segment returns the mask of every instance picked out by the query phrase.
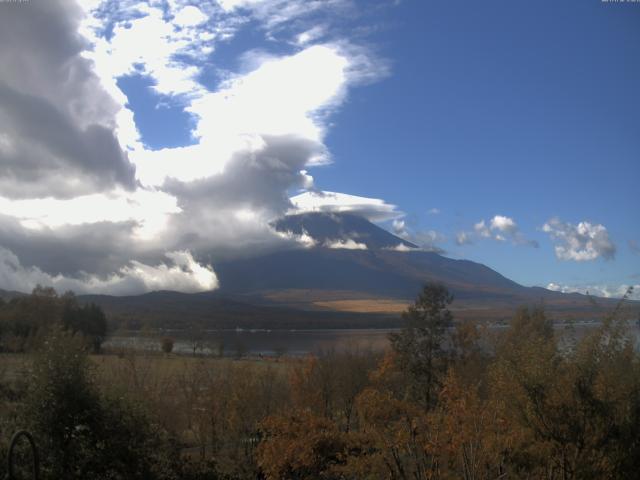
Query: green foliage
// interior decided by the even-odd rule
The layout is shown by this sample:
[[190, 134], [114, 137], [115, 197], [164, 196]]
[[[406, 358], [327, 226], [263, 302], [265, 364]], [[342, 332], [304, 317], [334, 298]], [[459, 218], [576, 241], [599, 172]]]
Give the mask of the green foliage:
[[31, 389], [25, 403], [24, 416], [32, 430], [37, 433], [37, 437], [43, 451], [48, 453], [46, 463], [53, 477], [76, 476], [85, 470], [86, 456], [89, 450], [99, 413], [99, 399], [90, 375], [83, 342], [77, 337], [71, 336], [58, 327], [54, 327], [35, 359], [31, 381]]
[[14, 298], [0, 307], [0, 322], [1, 348], [10, 351], [23, 351], [33, 349], [38, 342], [38, 338], [46, 336], [47, 330], [55, 325], [61, 325], [72, 333], [80, 333], [90, 345], [94, 352], [99, 352], [101, 345], [107, 335], [107, 321], [104, 312], [94, 304], [80, 305], [72, 291], [59, 296], [53, 288], [38, 285], [33, 291], [31, 295]]
[[174, 341], [172, 338], [168, 337], [164, 337], [161, 341], [161, 349], [165, 354], [169, 354], [173, 351], [174, 345]]
[[92, 303], [82, 306], [78, 305], [74, 295], [68, 291], [61, 299], [63, 306], [61, 318], [63, 326], [73, 333], [79, 332], [89, 340], [92, 349], [94, 353], [98, 353], [107, 333], [107, 321], [104, 312], [96, 305]]
[[452, 326], [453, 318], [447, 307], [453, 301], [453, 297], [444, 286], [436, 284], [427, 284], [414, 304], [409, 307], [402, 315], [405, 326], [399, 333], [390, 334], [391, 345], [397, 355], [397, 359], [401, 368], [409, 377], [409, 389], [413, 398], [428, 409], [433, 406], [442, 374], [446, 371], [446, 354], [444, 348], [444, 342], [448, 329]]
[[80, 338], [59, 327], [54, 327], [34, 359], [29, 391], [23, 407], [22, 416], [24, 422], [35, 434], [43, 460], [44, 478], [57, 479], [143, 479], [180, 478], [179, 471], [182, 466], [177, 449], [160, 430], [153, 426], [143, 408], [135, 405], [125, 397], [101, 391], [96, 383], [95, 374], [87, 356], [86, 343]]

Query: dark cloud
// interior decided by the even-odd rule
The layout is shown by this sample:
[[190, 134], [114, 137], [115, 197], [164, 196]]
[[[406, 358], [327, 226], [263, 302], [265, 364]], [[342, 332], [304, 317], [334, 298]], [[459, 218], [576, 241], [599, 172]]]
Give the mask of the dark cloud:
[[65, 198], [105, 190], [118, 186], [133, 190], [135, 183], [135, 170], [118, 143], [115, 134], [115, 116], [119, 107], [102, 88], [98, 79], [92, 71], [90, 61], [80, 55], [87, 46], [77, 32], [81, 12], [74, 2], [64, 0], [51, 0], [0, 4], [0, 104], [0, 190], [3, 196], [14, 198], [52, 197]]
[[[127, 264], [132, 255], [140, 256], [132, 236], [136, 222], [101, 222], [89, 224], [63, 226], [56, 228], [26, 229], [13, 217], [0, 216], [0, 246], [9, 250], [19, 257], [23, 266], [28, 267], [36, 266], [43, 271], [52, 275], [60, 274], [70, 276], [75, 275], [79, 272], [90, 272], [105, 276]], [[148, 252], [146, 258], [162, 258], [162, 253], [154, 253]]]
[[111, 189], [115, 185], [120, 185], [129, 189], [133, 188], [135, 170], [120, 147], [112, 129], [94, 123], [83, 130], [72, 123], [71, 119], [42, 98], [24, 94], [0, 83], [0, 133], [6, 136], [4, 148], [0, 146], [0, 162], [3, 168], [0, 172], [0, 190], [4, 196], [15, 198], [52, 197], [65, 198]]
[[237, 152], [222, 173], [205, 179], [187, 182], [170, 179], [165, 182], [163, 190], [175, 196], [183, 212], [173, 215], [169, 223], [169, 231], [165, 242], [176, 247], [187, 248], [203, 255], [213, 254], [217, 259], [223, 256], [246, 255], [247, 250], [254, 254], [288, 242], [278, 235], [270, 225], [271, 221], [283, 215], [292, 207], [288, 194], [291, 188], [299, 187], [306, 180], [301, 170], [308, 161], [319, 153], [324, 147], [320, 144], [295, 136], [286, 135], [282, 136], [263, 136], [264, 146], [257, 151]]

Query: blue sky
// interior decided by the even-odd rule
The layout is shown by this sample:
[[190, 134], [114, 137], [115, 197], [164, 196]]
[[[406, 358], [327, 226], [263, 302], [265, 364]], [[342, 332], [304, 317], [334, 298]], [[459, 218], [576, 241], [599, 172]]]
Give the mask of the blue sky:
[[[540, 241], [539, 250], [484, 241], [462, 248], [446, 244], [451, 254], [480, 261], [525, 284], [560, 282], [570, 284], [629, 283], [640, 268], [640, 257], [629, 248], [628, 241], [640, 238], [640, 215], [636, 210], [640, 163], [640, 9], [637, 5], [610, 5], [596, 1], [552, 2], [483, 2], [407, 1], [385, 13], [389, 28], [376, 37], [382, 53], [392, 60], [392, 74], [385, 80], [354, 92], [351, 99], [334, 118], [335, 125], [326, 141], [337, 159], [334, 165], [314, 172], [317, 183], [334, 190], [377, 196], [401, 206], [418, 228], [433, 229], [450, 234], [497, 213], [514, 218], [528, 237]], [[588, 221], [605, 225], [617, 249], [614, 261], [560, 261], [555, 257], [549, 237], [539, 230], [548, 219], [556, 216], [568, 222]], [[426, 214], [433, 206], [441, 210], [440, 216]]]
[[[98, 159], [78, 147], [65, 157], [47, 135], [38, 136], [19, 121], [0, 131], [0, 160], [5, 149], [9, 175], [0, 177], [0, 288], [27, 289], [35, 280], [81, 291], [135, 293], [161, 287], [192, 291], [216, 287], [215, 263], [219, 258], [301, 241], [277, 236], [268, 223], [278, 215], [311, 209], [357, 212], [426, 249], [481, 262], [522, 284], [619, 296], [627, 285], [640, 285], [640, 216], [635, 210], [640, 163], [640, 4], [632, 2], [575, 1], [287, 0], [84, 0], [78, 3], [54, 1], [11, 10], [5, 30], [14, 39], [31, 30], [43, 33], [3, 45], [0, 58], [16, 58], [12, 48], [19, 48], [20, 60], [1, 79], [10, 87], [17, 106], [28, 95], [64, 117], [66, 145], [86, 145], [88, 132], [101, 131], [111, 148]], [[99, 229], [105, 242], [74, 257], [73, 266], [40, 259], [42, 245], [73, 248]], [[58, 61], [59, 78], [21, 82], [29, 72], [50, 72], [53, 61]], [[29, 9], [47, 9], [48, 28], [37, 25]], [[42, 161], [28, 168], [23, 160], [37, 147]]]

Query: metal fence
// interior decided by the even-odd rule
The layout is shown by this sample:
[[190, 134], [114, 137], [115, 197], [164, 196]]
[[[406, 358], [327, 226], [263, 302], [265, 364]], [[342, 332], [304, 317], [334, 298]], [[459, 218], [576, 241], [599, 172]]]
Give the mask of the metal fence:
[[35, 480], [39, 480], [39, 460], [37, 447], [32, 435], [28, 432], [24, 430], [20, 430], [13, 435], [10, 442], [7, 455], [7, 471], [6, 480], [17, 480], [15, 476], [16, 463], [16, 449], [21, 439], [25, 439], [29, 445], [32, 455], [32, 468], [31, 470], [32, 474], [31, 478]]

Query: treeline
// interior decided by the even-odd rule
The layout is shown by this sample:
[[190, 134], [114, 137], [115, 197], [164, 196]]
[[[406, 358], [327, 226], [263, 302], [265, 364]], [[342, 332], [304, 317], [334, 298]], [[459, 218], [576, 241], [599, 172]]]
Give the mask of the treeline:
[[337, 480], [376, 479], [636, 479], [640, 468], [640, 356], [617, 309], [588, 334], [577, 340], [567, 333], [559, 336], [541, 309], [521, 309], [508, 327], [496, 335], [481, 331], [472, 323], [455, 323], [448, 308], [452, 298], [443, 287], [429, 284], [403, 316], [404, 329], [390, 338], [391, 349], [383, 356], [368, 351], [336, 352], [282, 361], [253, 361], [159, 356], [87, 357], [86, 344], [61, 327], [51, 330], [51, 337], [34, 357], [26, 384], [0, 387], [7, 413], [0, 420], [0, 437], [4, 440], [12, 428], [22, 425], [33, 431], [42, 450], [44, 478], [147, 479], [310, 479]]
[[80, 305], [73, 292], [69, 291], [60, 296], [53, 288], [38, 285], [30, 295], [15, 297], [7, 301], [0, 298], [0, 351], [21, 352], [33, 349], [47, 336], [50, 329], [55, 326], [59, 326], [73, 333], [78, 333], [85, 338], [94, 352], [98, 352], [107, 334], [107, 319], [101, 308], [92, 303]]

